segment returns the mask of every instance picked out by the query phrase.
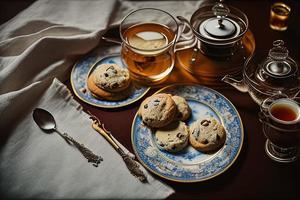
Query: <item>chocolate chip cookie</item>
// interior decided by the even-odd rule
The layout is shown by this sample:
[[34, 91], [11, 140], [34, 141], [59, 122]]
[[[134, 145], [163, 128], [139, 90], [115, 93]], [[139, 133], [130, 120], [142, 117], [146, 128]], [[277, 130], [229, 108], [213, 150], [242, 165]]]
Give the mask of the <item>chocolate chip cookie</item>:
[[181, 121], [175, 121], [170, 124], [162, 128], [158, 129], [155, 133], [155, 140], [157, 145], [159, 149], [164, 150], [171, 152], [176, 152], [180, 151], [187, 146], [188, 142], [189, 134], [189, 130], [185, 123]]
[[94, 77], [94, 83], [100, 88], [109, 92], [117, 92], [125, 90], [129, 85], [130, 83], [129, 71], [125, 68], [120, 67], [116, 64], [101, 64], [93, 71]]
[[132, 87], [130, 86], [125, 89], [125, 90], [118, 92], [110, 92], [103, 89], [97, 86], [94, 81], [94, 73], [93, 73], [88, 77], [87, 86], [93, 96], [99, 99], [104, 99], [110, 101], [116, 101], [121, 100], [127, 98], [130, 94], [132, 90]]
[[169, 94], [159, 93], [161, 94], [155, 94], [145, 99], [142, 103], [140, 108], [139, 113], [141, 116], [144, 123], [145, 124], [150, 127], [155, 128], [159, 128], [165, 126], [173, 121], [177, 112], [177, 108], [175, 103]]
[[215, 151], [219, 149], [224, 145], [226, 138], [226, 132], [224, 128], [215, 118], [210, 117], [206, 118], [200, 119], [191, 124], [190, 129], [190, 133], [191, 133], [189, 137], [191, 145], [196, 149], [203, 152], [210, 152]]
[[187, 120], [190, 116], [191, 112], [191, 109], [188, 104], [186, 100], [184, 100], [186, 99], [180, 96], [175, 96], [177, 95], [173, 96], [172, 97], [172, 98], [174, 101], [177, 107], [177, 119], [183, 121]]

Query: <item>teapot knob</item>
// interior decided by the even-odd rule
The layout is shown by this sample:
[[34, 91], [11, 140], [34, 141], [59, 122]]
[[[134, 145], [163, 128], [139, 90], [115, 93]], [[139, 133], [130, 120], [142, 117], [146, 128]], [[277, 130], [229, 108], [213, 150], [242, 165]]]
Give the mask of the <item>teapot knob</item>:
[[225, 27], [225, 25], [223, 23], [223, 19], [225, 19], [228, 15], [230, 13], [230, 9], [224, 4], [223, 3], [222, 4], [223, 0], [221, 0], [213, 6], [212, 10], [214, 14], [218, 19], [218, 24], [220, 29], [224, 29]]
[[284, 41], [282, 40], [275, 40], [273, 43], [273, 48], [270, 49], [269, 54], [270, 57], [275, 60], [284, 60], [288, 57], [289, 53], [289, 52], [285, 46], [284, 45]]

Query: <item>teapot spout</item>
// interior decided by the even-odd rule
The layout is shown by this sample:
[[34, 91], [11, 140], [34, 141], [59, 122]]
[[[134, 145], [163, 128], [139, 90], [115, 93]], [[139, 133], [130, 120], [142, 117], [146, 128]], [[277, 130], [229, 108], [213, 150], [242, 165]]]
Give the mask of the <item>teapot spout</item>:
[[223, 77], [222, 80], [222, 81], [231, 85], [237, 89], [238, 90], [242, 92], [248, 92], [248, 88], [246, 84], [244, 83], [243, 79], [241, 80], [237, 80], [230, 75], [227, 75]]

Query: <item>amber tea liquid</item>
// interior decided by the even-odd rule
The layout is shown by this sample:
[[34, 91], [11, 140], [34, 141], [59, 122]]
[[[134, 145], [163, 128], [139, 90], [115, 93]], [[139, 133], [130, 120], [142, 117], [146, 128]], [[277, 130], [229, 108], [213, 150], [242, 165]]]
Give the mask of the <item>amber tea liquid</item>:
[[270, 20], [270, 27], [275, 30], [283, 31], [287, 29], [288, 25], [288, 20], [290, 12], [290, 7], [283, 3], [276, 3], [271, 6]]
[[278, 104], [280, 105], [273, 106], [271, 110], [271, 114], [276, 118], [284, 121], [293, 121], [297, 119], [298, 118], [297, 114], [294, 110], [289, 107], [285, 105], [282, 105]]
[[171, 45], [169, 44], [174, 42], [175, 34], [167, 27], [163, 25], [154, 23], [145, 23], [141, 24], [134, 25], [125, 30], [122, 34], [127, 43], [125, 44], [123, 43], [121, 52], [123, 60], [127, 65], [130, 72], [132, 78], [148, 83], [153, 83], [158, 81], [162, 79], [171, 72], [174, 64], [173, 44]]

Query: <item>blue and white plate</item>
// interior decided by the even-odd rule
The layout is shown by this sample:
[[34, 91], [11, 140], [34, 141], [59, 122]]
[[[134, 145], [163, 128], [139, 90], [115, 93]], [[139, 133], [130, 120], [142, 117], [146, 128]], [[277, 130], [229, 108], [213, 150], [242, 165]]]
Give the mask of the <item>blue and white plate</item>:
[[192, 110], [192, 114], [190, 118], [186, 123], [189, 125], [201, 117], [208, 116], [215, 117], [225, 127], [226, 133], [226, 142], [222, 148], [216, 152], [209, 154], [202, 153], [189, 145], [182, 151], [177, 153], [170, 153], [159, 149], [156, 144], [154, 136], [154, 132], [142, 123], [142, 120], [140, 116], [136, 115], [133, 122], [131, 137], [134, 151], [141, 163], [148, 169], [159, 176], [171, 180], [179, 182], [197, 182], [210, 179], [222, 173], [230, 167], [239, 155], [242, 147], [244, 135], [242, 121], [237, 111], [231, 102], [222, 95], [214, 90], [209, 88], [197, 85], [172, 85], [162, 89], [157, 93], [167, 93], [184, 97], [187, 101]]
[[117, 101], [109, 101], [95, 98], [87, 88], [87, 80], [90, 73], [94, 71], [101, 64], [117, 64], [120, 66], [125, 68], [122, 62], [119, 54], [115, 54], [105, 57], [99, 58], [99, 56], [91, 54], [76, 63], [73, 68], [71, 73], [70, 80], [72, 88], [76, 96], [83, 101], [87, 103], [98, 107], [107, 108], [113, 108], [122, 107], [130, 104], [135, 102], [144, 96], [148, 91], [150, 87], [141, 86], [135, 83], [133, 85], [132, 93], [125, 99]]

